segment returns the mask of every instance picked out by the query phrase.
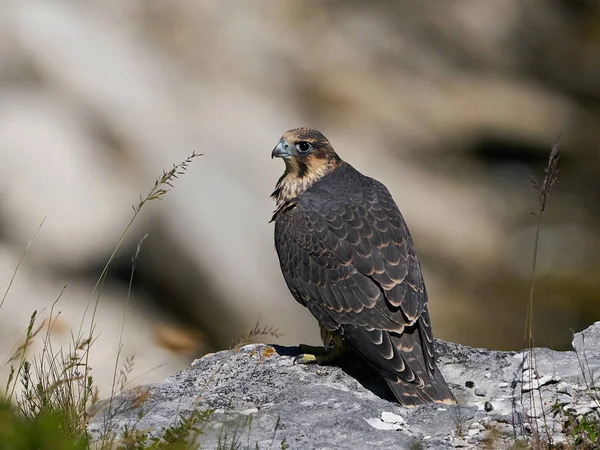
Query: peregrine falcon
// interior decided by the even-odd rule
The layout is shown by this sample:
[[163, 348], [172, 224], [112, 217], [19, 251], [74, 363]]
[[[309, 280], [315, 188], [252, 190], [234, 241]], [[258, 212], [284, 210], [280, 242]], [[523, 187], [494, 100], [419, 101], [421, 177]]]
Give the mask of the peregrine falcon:
[[350, 349], [359, 354], [384, 377], [399, 403], [408, 407], [431, 402], [454, 404], [455, 399], [436, 365], [430, 319], [427, 307], [427, 295], [419, 261], [406, 223], [391, 195], [383, 184], [362, 174], [341, 159], [325, 136], [315, 129], [298, 128], [286, 131], [272, 153], [272, 157], [282, 158], [285, 163], [285, 172], [278, 181], [272, 196], [277, 203], [273, 217], [275, 245], [285, 282], [296, 301], [308, 308], [319, 323], [324, 347], [301, 346], [304, 353], [297, 358], [297, 362], [327, 364]]

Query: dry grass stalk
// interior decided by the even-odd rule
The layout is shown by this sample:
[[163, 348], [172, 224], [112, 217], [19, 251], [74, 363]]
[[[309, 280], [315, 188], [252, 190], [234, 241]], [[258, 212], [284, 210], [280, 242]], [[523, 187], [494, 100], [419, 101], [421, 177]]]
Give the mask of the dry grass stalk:
[[[99, 399], [99, 390], [94, 387], [89, 364], [90, 347], [95, 343], [95, 318], [103, 284], [110, 266], [142, 208], [149, 201], [163, 198], [173, 185], [174, 180], [185, 173], [193, 159], [201, 155], [194, 152], [188, 158], [167, 172], [163, 172], [145, 198], [140, 197], [140, 202], [134, 208], [134, 214], [113, 251], [95, 285], [87, 305], [77, 334], [72, 336], [72, 342], [68, 349], [53, 350], [51, 335], [60, 313], [54, 313], [54, 308], [65, 290], [65, 286], [53, 304], [48, 318], [36, 326], [39, 315], [37, 311], [32, 314], [25, 335], [23, 343], [13, 348], [0, 368], [18, 360], [16, 367], [12, 365], [6, 386], [6, 395], [0, 398], [4, 404], [9, 405], [16, 403], [17, 409], [13, 412], [26, 420], [33, 421], [47, 413], [56, 414], [61, 420], [60, 428], [63, 435], [71, 437], [74, 442], [88, 443], [86, 429], [89, 408], [95, 406]], [[117, 372], [122, 344], [123, 329], [126, 316], [127, 307], [124, 313], [111, 397], [123, 389], [133, 368], [134, 358], [127, 358], [117, 377]], [[19, 260], [0, 303], [0, 309], [6, 300], [22, 263], [44, 222], [42, 222]], [[43, 347], [41, 353], [29, 359], [26, 352], [44, 328]], [[95, 302], [88, 333], [82, 332], [89, 308], [94, 297]], [[141, 241], [133, 260], [132, 275], [141, 246]], [[129, 283], [128, 300], [131, 294], [131, 282]], [[18, 392], [16, 386], [20, 381], [21, 388]]]
[[[535, 189], [539, 190], [538, 205], [538, 212], [533, 214], [537, 217], [536, 231], [530, 278], [530, 288], [525, 328], [525, 339], [527, 346], [528, 352], [524, 353], [523, 366], [525, 366], [526, 358], [530, 369], [528, 372], [529, 376], [527, 381], [522, 375], [522, 386], [527, 382], [533, 384], [536, 365], [535, 346], [535, 331], [533, 322], [534, 312], [534, 297], [535, 275], [536, 270], [541, 226], [543, 214], [547, 207], [550, 195], [553, 188], [560, 180], [558, 165], [560, 154], [559, 149], [562, 135], [559, 135], [549, 155], [548, 162], [544, 170], [544, 180], [540, 183], [532, 176], [531, 181]], [[532, 428], [536, 445], [543, 446], [539, 430], [537, 427], [537, 421], [533, 420]], [[529, 395], [529, 403], [530, 411], [533, 411], [533, 416], [537, 416], [537, 410], [538, 406], [535, 401], [534, 390]], [[551, 441], [545, 416], [543, 401], [540, 396], [540, 406], [545, 426], [547, 441]]]

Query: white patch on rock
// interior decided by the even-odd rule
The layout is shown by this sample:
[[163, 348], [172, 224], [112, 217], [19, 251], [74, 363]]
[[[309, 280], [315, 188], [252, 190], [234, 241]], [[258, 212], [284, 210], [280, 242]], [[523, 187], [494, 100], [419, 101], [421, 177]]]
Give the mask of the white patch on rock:
[[364, 419], [366, 422], [374, 428], [378, 430], [391, 431], [396, 431], [402, 429], [401, 425], [393, 423], [388, 423], [378, 418], [374, 418], [370, 419]]
[[383, 422], [395, 424], [404, 425], [405, 421], [403, 417], [397, 414], [396, 414], [389, 412], [382, 412], [381, 419]]

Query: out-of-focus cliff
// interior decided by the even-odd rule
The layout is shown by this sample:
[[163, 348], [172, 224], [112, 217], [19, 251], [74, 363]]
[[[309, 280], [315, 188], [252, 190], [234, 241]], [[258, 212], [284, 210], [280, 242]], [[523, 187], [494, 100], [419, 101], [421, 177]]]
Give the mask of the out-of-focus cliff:
[[138, 262], [124, 339], [126, 355], [136, 354], [137, 383], [163, 378], [207, 351], [225, 347], [258, 319], [283, 331], [282, 343], [318, 342], [317, 325], [286, 291], [273, 247], [270, 192], [283, 169], [282, 161], [270, 161], [270, 152], [284, 130], [305, 124], [322, 130], [345, 160], [388, 185], [410, 226], [424, 267], [436, 336], [470, 345], [506, 349], [522, 346], [535, 223], [536, 196], [528, 175], [538, 175], [557, 134], [564, 133], [561, 164], [564, 179], [551, 197], [541, 236], [536, 301], [536, 344], [565, 349], [571, 339], [571, 329], [580, 330], [600, 317], [600, 5], [594, 1], [506, 0], [498, 3], [473, 0], [284, 2], [203, 0], [3, 0], [0, 23], [0, 265], [4, 287], [41, 219], [47, 217], [0, 312], [0, 356], [23, 335], [31, 311], [50, 307], [64, 284], [69, 284], [57, 307], [62, 313], [54, 334], [65, 339], [78, 324], [97, 278], [131, 216], [130, 205], [149, 189], [159, 172], [195, 151], [203, 153], [162, 204], [151, 203], [134, 227], [105, 284], [97, 317], [97, 339], [92, 362], [101, 383], [111, 379], [132, 260], [138, 238], [149, 232]]

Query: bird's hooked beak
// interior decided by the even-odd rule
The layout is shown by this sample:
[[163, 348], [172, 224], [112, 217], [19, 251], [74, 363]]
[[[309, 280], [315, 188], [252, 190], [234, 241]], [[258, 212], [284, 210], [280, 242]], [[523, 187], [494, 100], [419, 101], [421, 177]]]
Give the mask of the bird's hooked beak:
[[288, 158], [292, 156], [292, 147], [286, 139], [282, 139], [279, 143], [273, 150], [271, 156], [273, 158], [278, 157], [285, 158], [283, 159]]

